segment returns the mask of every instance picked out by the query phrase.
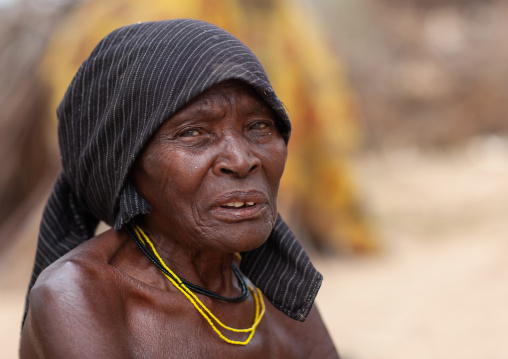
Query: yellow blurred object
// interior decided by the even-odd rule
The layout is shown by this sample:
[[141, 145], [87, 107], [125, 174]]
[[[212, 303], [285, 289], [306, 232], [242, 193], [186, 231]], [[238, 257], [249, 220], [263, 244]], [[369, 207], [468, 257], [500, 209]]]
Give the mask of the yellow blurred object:
[[118, 27], [137, 22], [161, 20], [173, 18], [193, 18], [211, 22], [233, 34], [253, 50], [264, 66], [276, 92], [287, 108], [293, 127], [288, 160], [280, 191], [279, 202], [280, 212], [293, 228], [301, 228], [318, 248], [343, 251], [368, 252], [377, 248], [377, 243], [371, 236], [368, 225], [360, 210], [354, 189], [349, 178], [348, 157], [361, 141], [361, 134], [355, 121], [350, 91], [336, 59], [328, 47], [316, 17], [300, 3], [282, 0], [147, 0], [142, 2], [135, 0], [90, 0], [76, 7], [56, 30], [43, 65], [43, 76], [53, 89], [52, 109], [56, 108], [73, 76], [82, 62], [102, 37]]

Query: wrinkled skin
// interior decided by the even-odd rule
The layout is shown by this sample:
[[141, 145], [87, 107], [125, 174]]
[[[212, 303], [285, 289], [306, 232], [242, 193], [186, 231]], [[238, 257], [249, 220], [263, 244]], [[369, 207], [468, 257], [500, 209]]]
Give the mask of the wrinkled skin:
[[[273, 111], [247, 86], [224, 84], [206, 92], [176, 114], [160, 128], [143, 152], [134, 169], [134, 182], [139, 192], [153, 207], [151, 215], [146, 217], [145, 226], [158, 235], [164, 235], [165, 241], [194, 250], [228, 252], [239, 252], [256, 248], [264, 242], [273, 228], [277, 213], [277, 193], [286, 158], [286, 146], [277, 129]], [[237, 208], [225, 205], [234, 202], [248, 203], [253, 205]]]
[[[286, 146], [278, 131], [272, 110], [246, 85], [233, 82], [213, 87], [188, 104], [163, 124], [146, 147], [133, 168], [132, 177], [137, 189], [154, 208], [150, 214], [138, 219], [137, 223], [146, 230], [163, 259], [174, 272], [188, 280], [225, 296], [234, 297], [241, 292], [230, 267], [235, 253], [256, 248], [266, 240], [274, 224], [277, 212], [276, 197], [286, 157]], [[306, 321], [302, 323], [289, 318], [276, 309], [265, 298], [266, 313], [250, 343], [245, 346], [229, 345], [220, 339], [184, 296], [174, 287], [142, 253], [131, 238], [123, 231], [110, 230], [87, 241], [43, 271], [31, 292], [29, 312], [22, 333], [21, 358], [313, 358], [338, 358], [337, 353], [316, 308], [312, 309]], [[238, 328], [250, 328], [254, 315], [254, 301], [252, 296], [240, 303], [229, 303], [198, 295], [205, 305], [227, 325]], [[230, 339], [245, 340], [245, 334], [224, 333]]]

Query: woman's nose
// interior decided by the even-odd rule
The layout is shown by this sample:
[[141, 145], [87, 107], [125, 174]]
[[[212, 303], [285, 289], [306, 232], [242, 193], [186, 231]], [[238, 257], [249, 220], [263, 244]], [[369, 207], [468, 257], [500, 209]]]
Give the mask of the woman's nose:
[[218, 175], [224, 175], [222, 174], [232, 175], [236, 177], [244, 177], [259, 168], [261, 164], [259, 157], [253, 152], [248, 139], [239, 134], [233, 134], [225, 137], [219, 147], [217, 157], [214, 163], [214, 172]]

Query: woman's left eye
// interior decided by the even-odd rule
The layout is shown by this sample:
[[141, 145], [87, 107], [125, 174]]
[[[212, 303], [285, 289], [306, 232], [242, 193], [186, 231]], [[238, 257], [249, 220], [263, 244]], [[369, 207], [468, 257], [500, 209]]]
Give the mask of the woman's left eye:
[[265, 130], [271, 128], [271, 124], [266, 122], [256, 122], [251, 125], [250, 126], [249, 128], [253, 130]]
[[257, 123], [253, 125], [250, 127], [253, 129], [263, 129], [267, 127], [267, 124], [265, 123]]

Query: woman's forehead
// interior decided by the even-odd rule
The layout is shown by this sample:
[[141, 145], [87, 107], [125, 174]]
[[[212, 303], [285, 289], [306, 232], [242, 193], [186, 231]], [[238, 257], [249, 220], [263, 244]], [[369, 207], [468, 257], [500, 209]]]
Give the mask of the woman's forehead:
[[220, 83], [209, 88], [201, 93], [185, 105], [167, 120], [176, 117], [183, 112], [191, 112], [189, 111], [208, 113], [224, 110], [229, 106], [234, 105], [240, 111], [245, 114], [264, 114], [276, 118], [275, 112], [269, 105], [257, 92], [254, 88], [240, 81], [233, 80]]
[[229, 80], [214, 85], [200, 93], [192, 100], [188, 104], [192, 103], [194, 101], [199, 100], [204, 98], [208, 98], [212, 95], [218, 94], [233, 93], [243, 97], [250, 97], [256, 100], [261, 103], [267, 107], [271, 107], [266, 102], [257, 92], [253, 87], [249, 85], [244, 82], [237, 80]]

